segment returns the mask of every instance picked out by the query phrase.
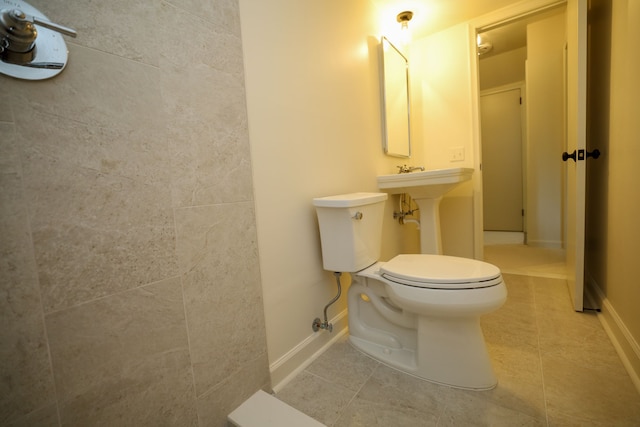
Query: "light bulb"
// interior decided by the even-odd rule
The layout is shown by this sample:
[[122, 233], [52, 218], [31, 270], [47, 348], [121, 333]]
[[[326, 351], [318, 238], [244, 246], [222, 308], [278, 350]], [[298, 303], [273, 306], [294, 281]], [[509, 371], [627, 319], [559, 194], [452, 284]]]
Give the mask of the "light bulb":
[[409, 11], [405, 11], [397, 14], [397, 21], [401, 23], [401, 30], [400, 34], [401, 42], [406, 45], [411, 42], [411, 36], [408, 25], [409, 21], [413, 18], [413, 12]]

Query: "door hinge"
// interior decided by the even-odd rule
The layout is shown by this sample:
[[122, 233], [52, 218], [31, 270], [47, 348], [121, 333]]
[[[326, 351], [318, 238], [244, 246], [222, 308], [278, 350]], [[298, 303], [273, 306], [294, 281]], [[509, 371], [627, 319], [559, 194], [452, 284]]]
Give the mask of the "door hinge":
[[521, 211], [521, 216], [525, 217], [523, 216], [525, 216], [525, 211], [523, 208]]
[[519, 104], [522, 105], [522, 97], [519, 97]]

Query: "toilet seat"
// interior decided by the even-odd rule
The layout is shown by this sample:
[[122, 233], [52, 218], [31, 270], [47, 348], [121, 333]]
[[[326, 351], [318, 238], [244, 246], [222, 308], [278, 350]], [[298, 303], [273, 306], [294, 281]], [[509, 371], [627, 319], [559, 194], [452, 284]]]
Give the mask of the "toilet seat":
[[496, 266], [477, 260], [465, 258], [440, 255], [418, 254], [405, 254], [397, 256], [380, 266], [380, 273], [385, 279], [399, 284], [422, 288], [454, 290], [483, 288], [499, 285], [502, 281], [500, 270]]

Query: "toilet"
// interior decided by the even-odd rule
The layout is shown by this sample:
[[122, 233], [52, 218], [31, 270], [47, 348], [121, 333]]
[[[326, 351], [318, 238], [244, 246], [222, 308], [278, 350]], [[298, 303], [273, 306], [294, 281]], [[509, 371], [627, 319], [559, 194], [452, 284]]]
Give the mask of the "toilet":
[[478, 260], [441, 255], [417, 254], [401, 254], [386, 262], [380, 262], [383, 215], [387, 193], [353, 193], [312, 199], [318, 218], [324, 269], [333, 272], [351, 273], [352, 281], [348, 294], [349, 340], [354, 347], [388, 366], [429, 381], [458, 388], [478, 390], [492, 389], [497, 384], [480, 325], [480, 316], [496, 310], [506, 302], [507, 291], [499, 269], [495, 266]]

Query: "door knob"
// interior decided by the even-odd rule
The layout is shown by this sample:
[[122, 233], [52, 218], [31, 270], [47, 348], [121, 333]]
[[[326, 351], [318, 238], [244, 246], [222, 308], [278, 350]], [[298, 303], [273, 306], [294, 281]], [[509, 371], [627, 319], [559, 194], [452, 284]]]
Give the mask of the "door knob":
[[[587, 158], [592, 157], [594, 159], [598, 159], [601, 153], [598, 149], [594, 149], [593, 151], [589, 152], [581, 149], [578, 153], [574, 150], [571, 154], [564, 152], [562, 154], [562, 160], [566, 162], [568, 159], [572, 159], [574, 162], [578, 160], [585, 160]], [[585, 156], [586, 153], [586, 157]]]
[[575, 163], [576, 159], [576, 150], [575, 150], [570, 154], [564, 151], [562, 154], [562, 160], [566, 162], [567, 160], [571, 158]]
[[601, 153], [600, 152], [598, 149], [595, 149], [591, 152], [586, 151], [586, 156], [587, 158], [591, 157], [594, 159], [598, 159]]

